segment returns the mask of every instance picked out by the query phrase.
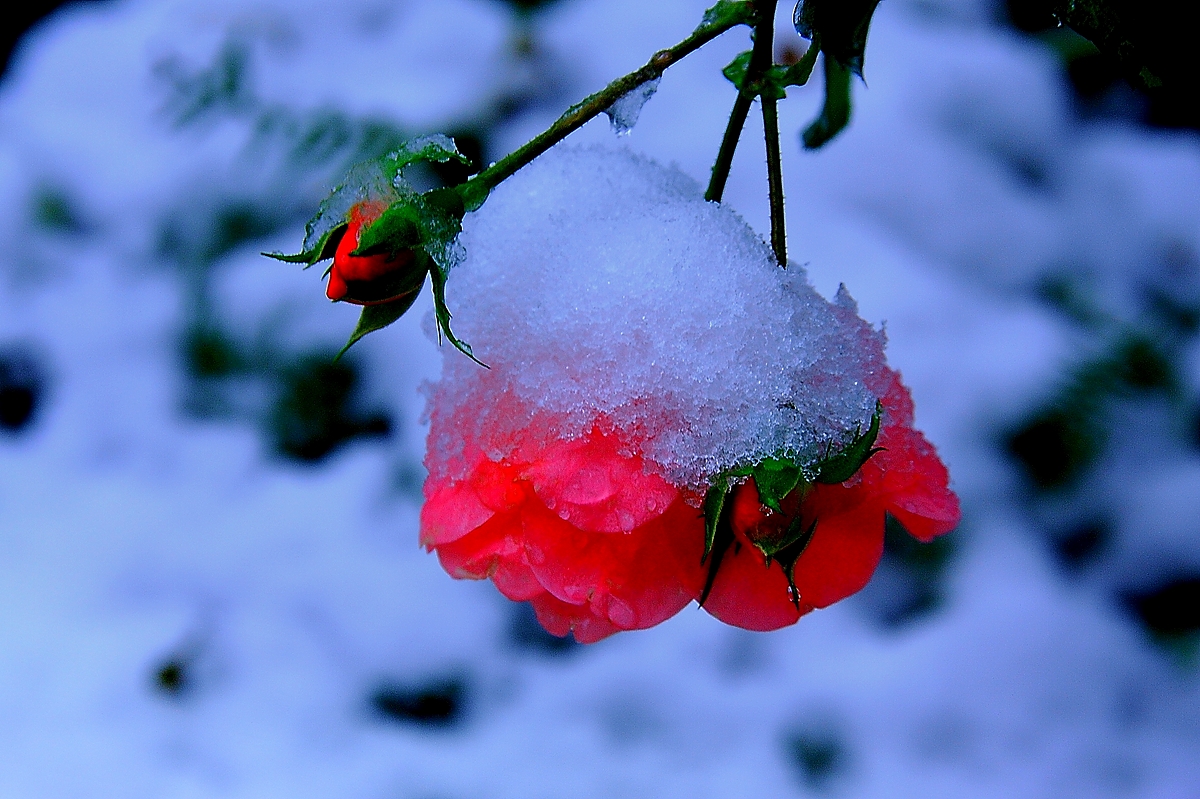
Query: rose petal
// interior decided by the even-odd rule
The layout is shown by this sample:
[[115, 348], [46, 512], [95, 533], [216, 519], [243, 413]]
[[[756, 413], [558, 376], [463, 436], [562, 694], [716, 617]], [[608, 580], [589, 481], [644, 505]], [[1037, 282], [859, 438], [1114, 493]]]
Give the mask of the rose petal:
[[529, 600], [540, 624], [553, 635], [563, 637], [573, 632], [578, 643], [594, 643], [622, 630], [606, 619], [596, 616], [585, 606], [572, 605], [559, 600], [546, 592]]
[[[885, 526], [885, 513], [881, 506], [854, 488], [817, 485], [805, 502], [804, 515], [806, 522], [810, 514], [815, 514], [816, 526], [812, 538], [795, 564], [793, 575], [802, 606], [824, 608], [861, 590], [871, 578], [882, 556]], [[847, 495], [860, 494], [857, 498]], [[830, 512], [836, 508], [842, 512]]]
[[461, 579], [491, 579], [503, 596], [516, 601], [525, 601], [545, 591], [526, 561], [519, 510], [509, 513], [497, 514], [488, 522], [471, 533], [451, 543], [438, 546], [437, 553], [444, 569], [453, 577]]
[[780, 565], [775, 563], [768, 567], [761, 552], [742, 536], [738, 536], [722, 558], [711, 592], [702, 608], [723, 622], [752, 631], [770, 631], [794, 624], [802, 614], [791, 601], [787, 579]]
[[534, 501], [525, 504], [523, 516], [527, 561], [541, 584], [560, 601], [573, 605], [590, 607], [592, 613], [623, 629], [640, 629], [653, 626], [676, 614], [698, 594], [705, 574], [699, 563], [703, 545], [703, 522], [698, 511], [678, 499], [663, 515], [628, 533], [599, 533], [578, 529]]
[[662, 513], [679, 495], [678, 490], [656, 474], [647, 472], [644, 458], [621, 450], [621, 445], [616, 435], [606, 435], [594, 428], [585, 438], [551, 444], [525, 473], [544, 504], [573, 525], [584, 530], [613, 533], [630, 531]]

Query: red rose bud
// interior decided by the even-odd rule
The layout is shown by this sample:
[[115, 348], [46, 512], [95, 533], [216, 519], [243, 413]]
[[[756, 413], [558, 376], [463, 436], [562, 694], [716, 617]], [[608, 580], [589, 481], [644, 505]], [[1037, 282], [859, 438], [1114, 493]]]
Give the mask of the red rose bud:
[[386, 203], [365, 201], [352, 207], [345, 232], [337, 248], [328, 275], [327, 298], [359, 305], [383, 304], [420, 290], [427, 268], [423, 259], [412, 248], [393, 253], [382, 253], [356, 256], [351, 254], [358, 246], [362, 232], [384, 213], [387, 207]]

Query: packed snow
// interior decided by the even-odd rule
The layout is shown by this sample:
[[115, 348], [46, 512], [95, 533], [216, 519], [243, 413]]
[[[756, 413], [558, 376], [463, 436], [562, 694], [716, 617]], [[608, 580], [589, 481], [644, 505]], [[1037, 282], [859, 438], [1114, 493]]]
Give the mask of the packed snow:
[[[500, 158], [585, 96], [695, 29], [705, 0], [559, 0], [529, 14], [485, 0], [251, 0], [119, 0], [67, 7], [28, 36], [0, 88], [0, 405], [0, 795], [27, 797], [638, 797], [1192, 797], [1200, 793], [1200, 689], [1195, 636], [1153, 633], [1128, 598], [1198, 574], [1200, 344], [1184, 323], [1200, 282], [1200, 148], [1195, 133], [1146, 129], [1119, 91], [1097, 109], [1072, 96], [1053, 47], [1010, 30], [987, 0], [895, 0], [879, 5], [850, 129], [819, 153], [802, 153], [796, 136], [820, 108], [820, 88], [793, 89], [781, 106], [791, 255], [826, 299], [845, 282], [871, 325], [887, 324], [889, 359], [913, 388], [918, 422], [950, 466], [966, 519], [938, 556], [892, 551], [864, 593], [771, 635], [746, 634], [689, 610], [657, 628], [581, 648], [550, 639], [488, 585], [453, 581], [417, 545], [424, 384], [448, 369], [482, 369], [424, 337], [420, 308], [352, 349], [331, 429], [349, 436], [340, 446], [294, 438], [314, 353], [327, 358], [345, 342], [358, 310], [325, 302], [318, 272], [267, 261], [259, 251], [296, 251], [306, 220], [356, 156], [403, 134], [446, 132], [482, 143], [484, 161]], [[1012, 431], [1055, 403], [1080, 372], [1135, 332], [1151, 337], [1171, 379], [1113, 391], [1103, 407], [1109, 438], [1075, 484], [1039, 491], [1007, 450]], [[669, 70], [628, 137], [626, 163], [676, 164], [638, 178], [668, 188], [706, 181], [735, 93], [719, 72], [750, 40], [734, 31]], [[752, 113], [724, 199], [761, 236], [768, 232], [761, 124]], [[454, 293], [469, 291], [467, 263], [450, 275], [455, 328], [483, 355], [494, 340]], [[619, 146], [603, 116], [574, 135], [570, 147]], [[468, 226], [473, 248], [488, 214], [513, 213], [500, 192]], [[666, 245], [622, 238], [619, 246], [647, 256]], [[791, 46], [788, 8], [780, 4], [780, 47]], [[736, 228], [747, 254], [766, 251]], [[524, 326], [519, 305], [503, 317]]]
[[[884, 371], [882, 337], [858, 318], [848, 292], [840, 292], [836, 307], [816, 294], [799, 265], [779, 268], [768, 245], [728, 207], [704, 201], [702, 187], [690, 177], [625, 150], [558, 147], [500, 186], [480, 211], [466, 218], [462, 240], [467, 259], [452, 272], [448, 297], [458, 331], [490, 369], [450, 356], [434, 401], [442, 412], [473, 419], [472, 429], [453, 429], [444, 441], [431, 441], [432, 471], [452, 474], [466, 441], [489, 439], [477, 432], [548, 424], [547, 440], [579, 438], [599, 417], [636, 434], [645, 455], [672, 483], [703, 490], [717, 473], [784, 455], [808, 465], [845, 446], [871, 425]], [[515, 419], [511, 406], [494, 403], [499, 396], [510, 397], [528, 413]], [[498, 461], [511, 452], [488, 453]]]

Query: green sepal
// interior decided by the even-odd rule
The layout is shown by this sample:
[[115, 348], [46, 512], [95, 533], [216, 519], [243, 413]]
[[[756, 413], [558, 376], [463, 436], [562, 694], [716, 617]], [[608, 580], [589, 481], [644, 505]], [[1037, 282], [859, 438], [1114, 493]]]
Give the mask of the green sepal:
[[754, 4], [748, 0], [720, 0], [714, 5], [707, 9], [697, 30], [713, 27], [741, 24], [749, 24], [753, 22], [755, 17], [755, 11]]
[[408, 201], [402, 201], [392, 205], [359, 235], [358, 247], [350, 254], [357, 257], [386, 253], [393, 254], [406, 249], [414, 249], [421, 244], [421, 237], [419, 211]]
[[740, 54], [728, 65], [723, 69], [722, 74], [742, 92], [777, 100], [785, 99], [787, 87], [805, 85], [809, 79], [819, 50], [819, 43], [814, 43], [797, 63], [787, 67], [779, 65], [772, 65], [755, 85], [747, 84], [747, 76], [753, 51], [746, 51]]
[[816, 472], [815, 481], [826, 484], [839, 484], [851, 478], [871, 456], [882, 450], [874, 447], [880, 430], [882, 411], [882, 404], [878, 401], [868, 430], [864, 433], [858, 432], [853, 442], [848, 446], [817, 464], [814, 470]]
[[777, 513], [783, 513], [781, 503], [803, 480], [803, 471], [798, 464], [784, 459], [768, 458], [752, 467], [751, 473], [755, 481], [761, 503]]
[[851, 117], [851, 71], [840, 64], [836, 58], [826, 57], [823, 61], [825, 81], [825, 98], [820, 116], [802, 133], [802, 140], [806, 149], [816, 149], [824, 145], [845, 128]]
[[698, 599], [698, 606], [703, 607], [711, 592], [720, 566], [726, 553], [735, 542], [735, 537], [725, 502], [729, 490], [728, 479], [722, 476], [717, 479], [707, 493], [705, 498], [706, 534], [706, 550], [701, 562], [702, 566], [706, 560], [708, 567], [704, 586]]
[[452, 317], [445, 300], [446, 275], [443, 267], [435, 262], [430, 271], [431, 284], [433, 289], [435, 317], [439, 338], [443, 336], [457, 349], [476, 363], [485, 368], [491, 368], [473, 355], [471, 346], [457, 338], [453, 333], [450, 327], [450, 321]]
[[794, 570], [797, 562], [811, 541], [818, 523], [816, 519], [805, 529], [799, 517], [790, 525], [785, 539], [786, 543], [781, 545], [770, 554], [763, 552], [769, 566], [772, 559], [779, 563], [788, 581], [790, 595], [796, 610], [800, 609], [800, 595], [795, 583]]
[[423, 275], [421, 285], [411, 292], [391, 302], [381, 304], [364, 306], [355, 329], [346, 344], [333, 360], [338, 360], [357, 342], [370, 333], [386, 328], [402, 317], [412, 306], [420, 294], [420, 290], [423, 285]]
[[796, 559], [811, 539], [816, 525], [816, 521], [805, 528], [799, 515], [791, 523], [782, 538], [778, 542], [762, 541], [754, 542], [756, 546], [764, 556], [768, 566], [774, 559], [783, 563], [784, 558], [799, 545], [799, 549], [795, 553]]
[[280, 261], [290, 263], [302, 263], [306, 269], [321, 261], [333, 258], [349, 225], [342, 224], [325, 232], [314, 247], [296, 254], [270, 253], [260, 253], [265, 256]]
[[863, 73], [864, 57], [870, 23], [880, 0], [799, 0], [794, 10], [793, 19], [796, 30], [802, 37], [814, 41], [820, 36], [820, 49], [847, 70], [861, 77]]
[[466, 212], [465, 204], [462, 195], [453, 188], [441, 188], [426, 192], [420, 199], [423, 213], [422, 220], [426, 242], [433, 241], [449, 242], [462, 231], [462, 219]]
[[730, 490], [728, 478], [720, 475], [704, 496], [703, 506], [706, 533], [704, 554], [701, 559], [701, 565], [705, 563], [712, 552], [716, 539], [718, 523], [724, 511], [725, 501]]
[[360, 233], [358, 246], [350, 255], [365, 256], [383, 253], [392, 254], [432, 243], [444, 247], [461, 232], [461, 221], [465, 211], [462, 197], [455, 189], [440, 188], [412, 198], [406, 198], [394, 203], [369, 226]]
[[397, 150], [383, 157], [381, 163], [393, 176], [397, 176], [409, 165], [419, 162], [445, 163], [451, 160], [456, 160], [470, 167], [471, 161], [458, 150], [457, 146], [451, 138], [443, 134], [434, 134], [410, 140]]

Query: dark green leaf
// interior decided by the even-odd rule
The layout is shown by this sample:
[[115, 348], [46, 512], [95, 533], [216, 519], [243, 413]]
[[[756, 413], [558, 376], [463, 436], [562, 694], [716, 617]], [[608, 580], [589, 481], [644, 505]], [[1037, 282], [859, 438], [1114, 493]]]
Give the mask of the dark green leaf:
[[289, 255], [281, 253], [262, 253], [264, 256], [288, 263], [303, 263], [307, 268], [323, 260], [333, 258], [336, 251], [347, 229], [347, 225], [343, 224], [324, 233], [313, 248], [297, 254]]
[[825, 99], [821, 114], [804, 132], [802, 138], [806, 149], [817, 149], [837, 135], [849, 122], [851, 111], [851, 71], [839, 64], [835, 58], [823, 58], [825, 81]]
[[357, 342], [368, 334], [387, 327], [399, 319], [412, 307], [420, 293], [420, 285], [416, 290], [393, 301], [385, 304], [364, 306], [356, 327], [347, 343], [337, 355], [335, 361], [339, 359]]
[[880, 0], [800, 0], [795, 9], [793, 19], [797, 32], [807, 39], [814, 40], [819, 36], [821, 50], [838, 62], [844, 68], [861, 77], [863, 70], [864, 55], [870, 23], [874, 12]]
[[752, 55], [752, 50], [748, 50], [741, 53], [723, 69], [722, 74], [739, 90], [743, 90]]
[[741, 91], [747, 92], [755, 96], [763, 96], [777, 100], [786, 98], [786, 87], [805, 85], [810, 77], [820, 47], [814, 44], [797, 63], [789, 67], [777, 65], [771, 66], [756, 85], [747, 85], [747, 76], [753, 51], [746, 51], [738, 55], [730, 64], [725, 67], [722, 74]]
[[867, 433], [859, 432], [853, 442], [848, 446], [817, 464], [815, 481], [827, 484], [839, 484], [851, 478], [872, 455], [880, 450], [873, 448], [880, 429], [882, 410], [882, 405], [877, 402], [876, 409]]

